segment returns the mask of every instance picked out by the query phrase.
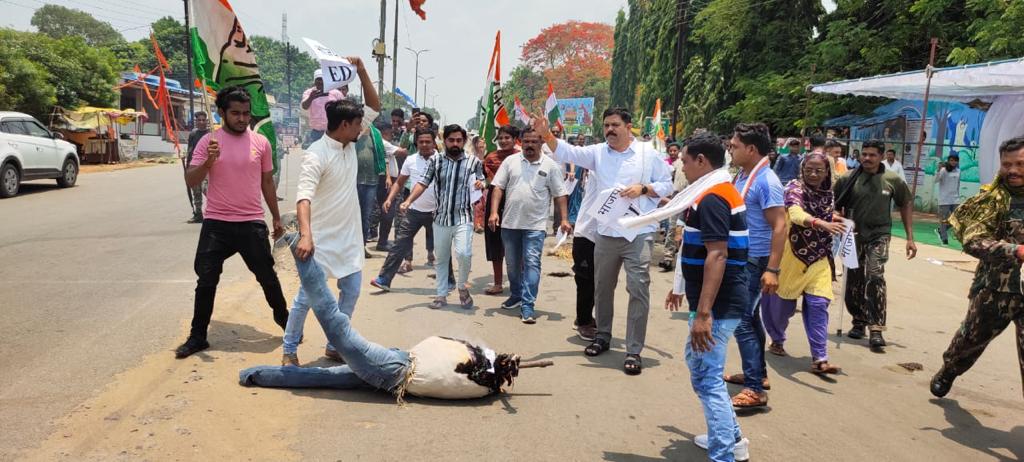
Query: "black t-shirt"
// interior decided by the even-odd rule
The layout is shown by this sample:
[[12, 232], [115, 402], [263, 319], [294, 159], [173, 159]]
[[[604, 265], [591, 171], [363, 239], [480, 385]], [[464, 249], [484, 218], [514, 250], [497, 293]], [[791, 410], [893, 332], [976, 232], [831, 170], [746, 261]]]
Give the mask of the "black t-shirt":
[[[726, 241], [728, 246], [727, 260], [723, 278], [712, 308], [713, 319], [737, 319], [742, 317], [748, 306], [748, 285], [746, 267], [747, 262], [748, 240], [745, 213], [740, 206], [731, 206], [727, 199], [714, 192], [703, 197], [696, 206], [686, 211], [684, 221], [686, 228], [684, 232], [681, 261], [687, 299], [691, 311], [696, 311], [701, 294], [707, 251], [704, 243]], [[743, 203], [733, 188], [734, 202]]]

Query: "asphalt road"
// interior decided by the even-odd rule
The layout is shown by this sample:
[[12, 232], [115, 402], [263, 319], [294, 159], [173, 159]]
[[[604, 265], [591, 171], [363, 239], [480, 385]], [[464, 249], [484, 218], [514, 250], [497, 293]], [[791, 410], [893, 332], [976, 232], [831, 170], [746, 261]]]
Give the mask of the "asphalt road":
[[[378, 294], [365, 285], [384, 261], [380, 252], [367, 261], [354, 322], [364, 337], [388, 346], [407, 347], [432, 334], [461, 337], [533, 359], [554, 359], [555, 367], [524, 371], [508, 394], [460, 403], [412, 398], [400, 408], [391, 396], [375, 391], [281, 390], [239, 387], [239, 369], [280, 361], [280, 331], [272, 322], [257, 284], [236, 258], [226, 267], [211, 328], [211, 349], [184, 360], [174, 360], [171, 351], [187, 331], [193, 288], [192, 260], [198, 226], [181, 223], [188, 216], [178, 167], [165, 166], [83, 176], [77, 189], [31, 187], [28, 194], [0, 202], [0, 314], [0, 460], [423, 460], [690, 461], [705, 456], [690, 439], [706, 431], [700, 405], [692, 391], [682, 352], [687, 331], [685, 313], [668, 313], [660, 307], [672, 276], [652, 271], [651, 307], [643, 374], [633, 378], [622, 373], [625, 281], [618, 282], [613, 350], [597, 358], [586, 358], [572, 330], [574, 286], [566, 262], [546, 255], [536, 325], [521, 325], [516, 313], [497, 308], [502, 298], [482, 295], [491, 268], [483, 258], [482, 239], [474, 239], [474, 309], [427, 309], [433, 285], [418, 242], [415, 272], [395, 279], [391, 294]], [[791, 320], [787, 345], [791, 358], [767, 357], [772, 385], [768, 410], [741, 413], [740, 424], [750, 441], [753, 460], [1009, 461], [1024, 459], [1024, 404], [1013, 336], [1008, 331], [995, 340], [970, 372], [959, 379], [947, 399], [933, 400], [926, 387], [965, 311], [971, 273], [935, 261], [971, 260], [958, 252], [922, 245], [918, 259], [907, 262], [901, 255], [902, 241], [894, 239], [886, 276], [889, 283], [889, 346], [884, 354], [873, 353], [861, 342], [830, 336], [829, 354], [844, 374], [823, 379], [808, 372], [809, 354], [799, 315]], [[311, 315], [298, 356], [304, 365], [334, 365], [322, 358], [324, 335]], [[281, 278], [287, 297], [295, 293], [298, 278], [282, 269]], [[739, 373], [739, 356], [730, 341], [727, 371]], [[830, 308], [830, 333], [840, 326], [840, 306]], [[924, 370], [907, 370], [911, 362]]]
[[[117, 373], [137, 364], [144, 355], [171, 347], [182, 340], [180, 324], [190, 318], [195, 280], [192, 263], [200, 225], [184, 223], [191, 216], [179, 163], [81, 175], [75, 188], [61, 189], [51, 180], [23, 184], [20, 195], [0, 202], [0, 333], [0, 424], [0, 460], [9, 459], [21, 449], [31, 446], [52, 432], [51, 421], [98, 391]], [[222, 285], [252, 278], [239, 258], [232, 258], [225, 267]]]

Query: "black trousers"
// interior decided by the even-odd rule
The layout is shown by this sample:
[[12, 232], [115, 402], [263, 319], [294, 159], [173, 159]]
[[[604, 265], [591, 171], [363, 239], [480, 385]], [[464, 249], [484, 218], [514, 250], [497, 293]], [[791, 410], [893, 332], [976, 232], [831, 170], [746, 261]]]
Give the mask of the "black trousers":
[[263, 290], [265, 298], [272, 309], [275, 322], [283, 328], [287, 325], [288, 313], [287, 304], [274, 268], [274, 260], [271, 253], [268, 227], [263, 221], [249, 222], [228, 222], [210, 219], [205, 219], [202, 226], [194, 264], [195, 271], [198, 277], [190, 337], [205, 339], [212, 314], [216, 292], [224, 261], [237, 253], [241, 255], [248, 269], [255, 275]]
[[574, 278], [576, 285], [576, 321], [578, 326], [596, 325], [593, 313], [595, 298], [594, 270], [595, 271], [594, 251], [595, 243], [583, 237], [574, 237], [572, 244]]

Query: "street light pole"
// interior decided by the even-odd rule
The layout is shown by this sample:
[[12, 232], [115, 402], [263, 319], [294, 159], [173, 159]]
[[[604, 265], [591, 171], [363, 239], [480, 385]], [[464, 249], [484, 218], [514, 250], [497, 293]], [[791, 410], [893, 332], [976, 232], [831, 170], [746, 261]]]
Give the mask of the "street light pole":
[[414, 49], [407, 47], [405, 49], [415, 54], [415, 68], [414, 91], [414, 102], [418, 102], [418, 84], [419, 75], [418, 72], [418, 62], [420, 53], [429, 51], [429, 49], [414, 50]]
[[423, 80], [424, 96], [424, 103], [426, 103], [427, 95], [427, 81], [431, 80], [435, 78], [433, 75], [432, 77], [426, 78], [421, 77], [419, 78]]

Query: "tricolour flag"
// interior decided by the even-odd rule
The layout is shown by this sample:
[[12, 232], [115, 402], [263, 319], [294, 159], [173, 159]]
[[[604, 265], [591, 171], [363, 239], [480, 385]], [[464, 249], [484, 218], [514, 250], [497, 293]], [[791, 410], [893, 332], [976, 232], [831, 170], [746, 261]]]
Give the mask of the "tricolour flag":
[[516, 120], [524, 124], [529, 125], [530, 119], [525, 108], [521, 103], [517, 95], [514, 99], [514, 112]]
[[485, 85], [483, 112], [481, 122], [481, 136], [485, 141], [487, 152], [492, 152], [497, 150], [496, 138], [497, 134], [497, 128], [509, 124], [509, 118], [506, 110], [502, 102], [502, 96], [500, 80], [500, 30], [496, 35], [495, 43], [490, 62]]
[[652, 142], [655, 148], [660, 152], [665, 151], [665, 144], [666, 134], [662, 125], [661, 110], [661, 103], [660, 98], [657, 99], [653, 117], [653, 130]]
[[549, 80], [548, 85], [548, 91], [547, 98], [545, 102], [545, 112], [550, 126], [562, 128], [561, 117], [556, 95], [555, 95], [552, 83]]
[[254, 52], [238, 19], [227, 0], [192, 0], [192, 26], [190, 33], [193, 51], [193, 62], [197, 77], [204, 85], [218, 92], [222, 88], [235, 85], [243, 86], [250, 94], [253, 130], [265, 136], [270, 142], [273, 155], [274, 172], [279, 168], [276, 152], [277, 146], [275, 132], [270, 119], [270, 109]]

